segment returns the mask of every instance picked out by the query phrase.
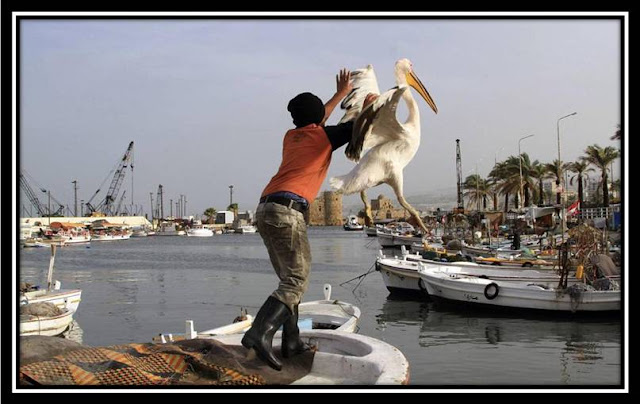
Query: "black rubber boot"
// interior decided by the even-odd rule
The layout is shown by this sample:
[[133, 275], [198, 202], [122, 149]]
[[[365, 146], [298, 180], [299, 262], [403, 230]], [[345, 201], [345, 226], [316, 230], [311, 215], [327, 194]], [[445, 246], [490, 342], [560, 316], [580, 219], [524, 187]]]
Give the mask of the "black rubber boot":
[[299, 335], [298, 318], [299, 320], [299, 310], [298, 305], [294, 305], [294, 311], [291, 317], [284, 323], [283, 328], [281, 351], [283, 356], [287, 358], [300, 354], [311, 349], [309, 345], [300, 340]]
[[241, 341], [243, 346], [248, 349], [253, 348], [261, 359], [278, 371], [282, 369], [282, 364], [275, 355], [272, 349], [272, 343], [273, 337], [278, 328], [290, 318], [292, 314], [286, 305], [274, 297], [270, 296], [261, 307], [257, 314], [251, 327], [245, 334]]

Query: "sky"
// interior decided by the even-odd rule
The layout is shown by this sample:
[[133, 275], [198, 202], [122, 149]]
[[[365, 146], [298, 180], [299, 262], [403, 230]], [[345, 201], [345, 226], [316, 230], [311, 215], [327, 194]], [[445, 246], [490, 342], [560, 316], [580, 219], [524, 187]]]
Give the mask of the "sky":
[[[134, 171], [127, 170], [121, 190], [126, 190], [125, 204], [143, 213], [150, 212], [150, 193], [155, 200], [159, 184], [163, 184], [165, 215], [170, 201], [187, 196], [187, 214], [201, 215], [208, 206], [223, 211], [230, 202], [229, 186], [233, 184], [233, 200], [241, 210], [255, 210], [259, 196], [280, 165], [283, 135], [293, 126], [285, 105], [299, 92], [311, 91], [326, 102], [336, 91], [335, 76], [341, 68], [355, 69], [373, 65], [381, 92], [394, 86], [393, 67], [397, 59], [408, 58], [440, 110], [435, 115], [413, 89], [421, 112], [421, 148], [404, 171], [405, 196], [431, 194], [456, 188], [456, 139], [460, 139], [463, 178], [476, 173], [486, 178], [494, 163], [516, 155], [521, 137], [535, 135], [520, 142], [522, 152], [546, 164], [558, 157], [558, 118], [577, 111], [576, 115], [560, 120], [560, 144], [562, 161], [576, 161], [589, 145], [620, 147], [620, 142], [609, 140], [621, 123], [622, 65], [621, 23], [619, 19], [550, 18], [512, 19], [418, 19], [147, 19], [23, 19], [19, 27], [19, 119], [18, 148], [20, 168], [26, 171], [32, 187], [49, 189], [54, 198], [73, 207], [74, 191], [72, 181], [78, 181], [78, 202], [89, 200], [98, 188], [102, 190], [94, 202], [105, 196], [115, 168], [132, 140]], [[345, 158], [344, 147], [336, 151], [322, 190], [329, 190], [328, 178], [347, 173], [355, 164]], [[369, 197], [394, 194], [384, 184], [369, 191]], [[337, 107], [327, 124], [336, 124], [343, 112]], [[620, 178], [620, 159], [614, 165], [614, 178]], [[345, 205], [360, 200], [356, 195], [345, 199]], [[407, 109], [399, 108], [399, 118], [405, 119]], [[35, 212], [25, 197], [20, 203]]]

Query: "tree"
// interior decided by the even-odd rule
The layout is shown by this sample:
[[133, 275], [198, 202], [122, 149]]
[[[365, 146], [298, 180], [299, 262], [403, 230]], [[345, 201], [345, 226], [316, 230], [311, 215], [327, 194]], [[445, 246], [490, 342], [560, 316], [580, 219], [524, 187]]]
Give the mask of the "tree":
[[217, 212], [215, 208], [211, 207], [205, 210], [203, 214], [205, 216], [207, 216], [207, 221], [211, 224], [213, 224], [215, 221], [216, 214]]
[[603, 196], [603, 205], [608, 208], [609, 205], [608, 180], [608, 165], [620, 156], [620, 152], [616, 148], [609, 146], [602, 148], [596, 144], [586, 147], [584, 160], [592, 164], [601, 170], [601, 181]]
[[531, 165], [530, 173], [532, 177], [538, 180], [538, 188], [537, 192], [538, 200], [538, 206], [544, 205], [544, 187], [543, 181], [547, 176], [549, 172], [544, 164], [540, 163], [537, 159]]
[[589, 163], [583, 159], [575, 162], [568, 163], [568, 169], [577, 174], [570, 178], [570, 183], [572, 186], [575, 178], [578, 184], [578, 200], [580, 204], [581, 208], [584, 207], [584, 189], [583, 184], [588, 178], [588, 172], [592, 172], [595, 170], [589, 167]]
[[[547, 163], [545, 166], [550, 174], [552, 178], [555, 178], [556, 185], [559, 189], [561, 182], [563, 173], [567, 166], [560, 161], [556, 159], [551, 163]], [[561, 204], [561, 195], [558, 188], [556, 195], [556, 204]]]
[[477, 205], [481, 199], [483, 203], [483, 207], [486, 211], [487, 196], [491, 195], [491, 188], [487, 181], [479, 176], [474, 174], [467, 177], [463, 183], [463, 187], [466, 191], [464, 196], [469, 197], [468, 202], [470, 205], [474, 203]]

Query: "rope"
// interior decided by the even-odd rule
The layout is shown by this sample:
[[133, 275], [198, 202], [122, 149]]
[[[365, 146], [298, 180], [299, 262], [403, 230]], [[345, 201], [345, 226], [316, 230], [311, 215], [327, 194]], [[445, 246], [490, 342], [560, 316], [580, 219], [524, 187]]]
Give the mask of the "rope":
[[362, 282], [365, 277], [369, 274], [372, 273], [375, 267], [375, 262], [369, 269], [367, 272], [349, 280], [344, 282], [339, 285], [342, 286], [347, 283], [348, 283], [357, 279], [360, 279], [360, 283], [359, 281], [357, 285], [352, 290], [352, 292], [354, 292], [356, 288], [357, 289]]

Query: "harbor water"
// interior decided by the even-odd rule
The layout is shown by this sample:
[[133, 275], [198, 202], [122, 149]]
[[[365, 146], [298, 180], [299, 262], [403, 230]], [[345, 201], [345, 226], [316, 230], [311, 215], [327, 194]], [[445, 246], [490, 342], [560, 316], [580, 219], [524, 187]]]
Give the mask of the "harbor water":
[[[357, 305], [362, 311], [358, 333], [385, 341], [401, 350], [410, 363], [410, 386], [453, 388], [495, 387], [514, 388], [567, 387], [576, 388], [620, 387], [623, 381], [623, 324], [620, 316], [555, 316], [543, 314], [515, 314], [441, 304], [417, 297], [396, 297], [389, 294], [379, 273], [373, 269], [379, 246], [376, 238], [366, 236], [360, 232], [348, 232], [339, 227], [311, 227], [309, 233], [313, 261], [309, 288], [303, 301], [323, 299], [323, 284], [332, 284], [332, 297]], [[93, 242], [88, 246], [79, 245], [57, 249], [54, 278], [61, 282], [64, 289], [82, 289], [82, 299], [69, 337], [89, 346], [102, 346], [136, 342], [147, 342], [160, 333], [183, 333], [186, 319], [194, 320], [196, 330], [205, 330], [231, 323], [244, 307], [253, 316], [278, 283], [259, 234], [229, 234], [210, 237], [144, 237], [112, 242]], [[20, 249], [18, 257], [19, 280], [44, 285], [50, 256], [49, 248]]]

